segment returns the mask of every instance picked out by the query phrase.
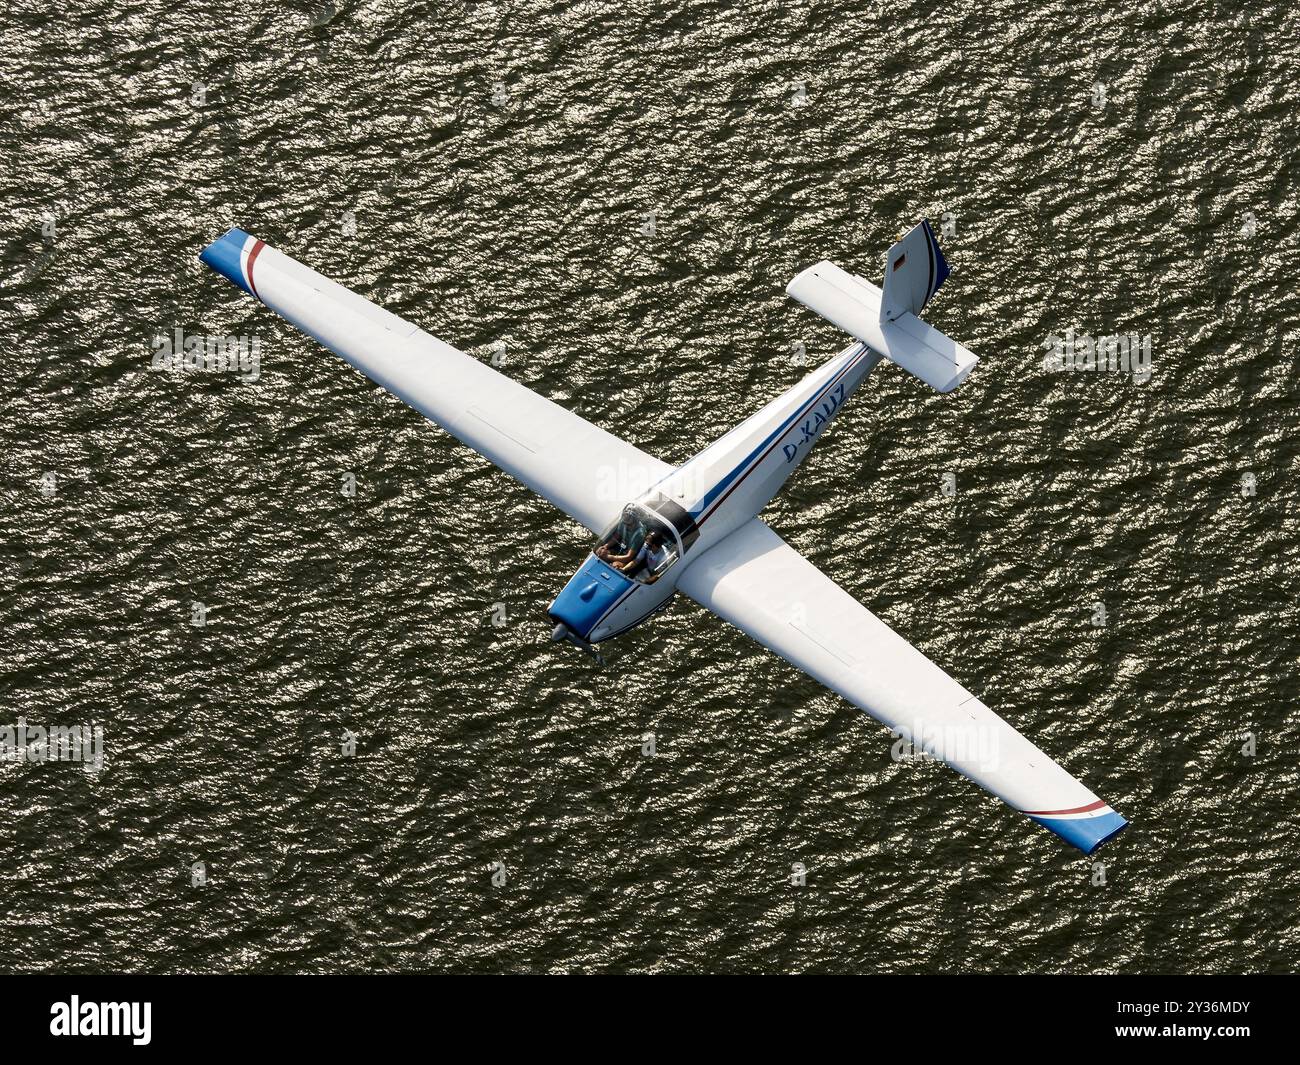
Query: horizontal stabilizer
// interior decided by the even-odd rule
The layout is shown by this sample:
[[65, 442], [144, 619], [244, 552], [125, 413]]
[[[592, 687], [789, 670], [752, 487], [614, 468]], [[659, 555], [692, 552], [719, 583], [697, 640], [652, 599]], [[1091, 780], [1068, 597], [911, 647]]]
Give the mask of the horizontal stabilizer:
[[890, 322], [881, 317], [883, 290], [827, 261], [823, 261], [801, 272], [787, 285], [787, 294], [940, 392], [952, 391], [965, 380], [979, 360], [973, 353], [918, 318], [909, 310]]

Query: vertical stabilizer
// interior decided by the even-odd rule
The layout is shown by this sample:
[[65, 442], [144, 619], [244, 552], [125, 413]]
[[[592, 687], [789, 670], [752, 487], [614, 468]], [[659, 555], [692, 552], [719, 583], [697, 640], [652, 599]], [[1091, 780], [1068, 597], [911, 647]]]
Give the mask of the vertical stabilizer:
[[882, 320], [892, 322], [905, 313], [919, 314], [924, 306], [948, 277], [949, 268], [943, 256], [932, 228], [926, 219], [922, 221], [890, 248], [886, 259], [881, 308]]

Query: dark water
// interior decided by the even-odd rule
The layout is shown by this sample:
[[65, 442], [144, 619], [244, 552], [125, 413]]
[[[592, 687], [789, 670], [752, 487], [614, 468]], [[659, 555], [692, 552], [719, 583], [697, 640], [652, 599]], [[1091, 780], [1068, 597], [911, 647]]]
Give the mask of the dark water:
[[[5, 724], [103, 724], [105, 767], [0, 764], [0, 913], [0, 968], [25, 970], [302, 971], [352, 970], [1287, 971], [1300, 957], [1296, 705], [1296, 18], [1289, 4], [757, 4], [267, 5], [116, 3], [56, 15], [28, 0], [0, 13], [3, 370], [0, 661]], [[802, 375], [791, 345], [827, 358], [844, 340], [782, 295], [795, 271], [825, 256], [874, 278], [890, 241], [921, 214], [935, 218], [955, 274], [926, 317], [984, 357], [970, 383], [946, 398], [883, 366], [767, 516], [780, 533], [1126, 814], [1134, 825], [1093, 864], [943, 767], [893, 764], [885, 730], [687, 602], [617, 643], [606, 670], [548, 643], [543, 608], [587, 550], [587, 534], [202, 267], [196, 251], [236, 223], [482, 358], [504, 343], [506, 372], [670, 461], [680, 461]], [[259, 338], [261, 379], [151, 372], [152, 337], [176, 329]], [[1154, 376], [1042, 370], [1045, 339], [1067, 330], [1151, 336]]]

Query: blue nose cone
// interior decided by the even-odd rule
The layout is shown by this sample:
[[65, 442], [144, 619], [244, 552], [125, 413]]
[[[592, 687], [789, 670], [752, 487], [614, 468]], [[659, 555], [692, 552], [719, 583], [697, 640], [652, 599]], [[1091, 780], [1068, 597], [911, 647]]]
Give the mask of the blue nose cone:
[[636, 586], [634, 581], [590, 555], [549, 607], [548, 612], [553, 620], [563, 624], [577, 636], [585, 641], [600, 621]]

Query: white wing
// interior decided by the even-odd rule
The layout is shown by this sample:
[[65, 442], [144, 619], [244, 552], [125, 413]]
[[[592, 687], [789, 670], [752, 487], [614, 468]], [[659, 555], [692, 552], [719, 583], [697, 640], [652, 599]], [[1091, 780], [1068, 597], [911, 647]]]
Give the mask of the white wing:
[[644, 492], [672, 469], [666, 464], [538, 394], [236, 228], [203, 250], [201, 259], [395, 395], [591, 530], [601, 532], [614, 518], [625, 501]]
[[757, 517], [694, 561], [678, 580], [677, 588], [920, 747], [941, 758], [1022, 813], [1027, 814], [1088, 854], [1128, 823], [1088, 789], [794, 550]]

